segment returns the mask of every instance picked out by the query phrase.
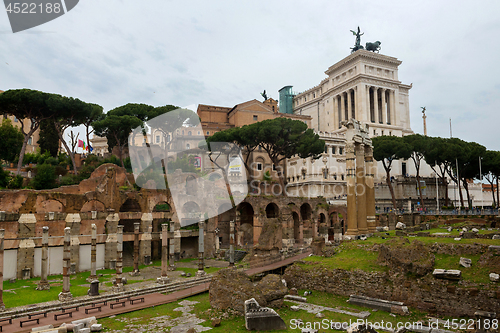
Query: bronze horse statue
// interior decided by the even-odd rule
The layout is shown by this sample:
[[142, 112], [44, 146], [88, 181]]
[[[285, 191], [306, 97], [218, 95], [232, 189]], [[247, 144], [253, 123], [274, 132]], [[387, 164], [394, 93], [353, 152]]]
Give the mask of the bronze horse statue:
[[375, 42], [367, 42], [365, 48], [367, 51], [371, 51], [376, 52], [378, 53], [381, 48], [380, 46], [381, 44], [380, 40]]

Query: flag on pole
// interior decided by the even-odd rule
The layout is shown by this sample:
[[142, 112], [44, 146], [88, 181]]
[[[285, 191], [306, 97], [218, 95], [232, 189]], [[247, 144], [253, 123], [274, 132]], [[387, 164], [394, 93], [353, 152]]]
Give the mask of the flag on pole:
[[86, 145], [84, 140], [83, 143], [83, 147], [82, 147], [85, 152], [86, 149]]
[[93, 148], [89, 143], [88, 148], [90, 153], [92, 153], [93, 149]]
[[78, 140], [78, 147], [82, 147], [83, 149], [84, 144], [85, 143], [81, 140]]

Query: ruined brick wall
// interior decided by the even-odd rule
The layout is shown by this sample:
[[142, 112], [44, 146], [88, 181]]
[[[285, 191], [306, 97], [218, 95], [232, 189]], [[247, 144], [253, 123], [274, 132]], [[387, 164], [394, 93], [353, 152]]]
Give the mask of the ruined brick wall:
[[305, 289], [322, 291], [338, 295], [347, 296], [354, 294], [394, 301], [400, 301], [409, 306], [436, 314], [450, 316], [457, 318], [463, 316], [474, 317], [474, 312], [478, 310], [500, 313], [500, 287], [495, 290], [481, 289], [467, 285], [467, 283], [459, 283], [458, 287], [451, 281], [436, 279], [430, 274], [418, 279], [408, 277], [403, 274], [391, 274], [383, 272], [367, 272], [360, 270], [349, 271], [338, 269], [315, 268], [311, 269], [306, 266], [294, 265], [287, 268], [283, 277], [287, 282], [289, 288]]

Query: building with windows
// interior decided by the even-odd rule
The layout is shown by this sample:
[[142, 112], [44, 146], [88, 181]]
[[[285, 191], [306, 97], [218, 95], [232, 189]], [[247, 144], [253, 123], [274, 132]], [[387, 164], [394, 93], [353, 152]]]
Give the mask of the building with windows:
[[[402, 62], [396, 58], [364, 50], [358, 50], [325, 70], [326, 77], [316, 86], [299, 93], [291, 93], [292, 86], [286, 86], [279, 91], [288, 101], [292, 98], [293, 114], [311, 116], [311, 126], [326, 144], [325, 151], [320, 159], [316, 160], [295, 158], [288, 160], [287, 167], [288, 192], [292, 195], [301, 196], [322, 196], [337, 204], [345, 203], [346, 194], [345, 179], [346, 175], [345, 144], [345, 128], [342, 123], [352, 118], [369, 125], [369, 137], [385, 135], [394, 136], [403, 136], [413, 134], [410, 124], [409, 92], [412, 86], [398, 80], [398, 70]], [[377, 163], [374, 177], [377, 198], [382, 200], [384, 204], [392, 205], [385, 188], [385, 171], [381, 163]], [[417, 174], [411, 161], [394, 161], [391, 175], [411, 176]], [[427, 165], [423, 165], [420, 172], [423, 177], [432, 176], [432, 169]], [[410, 197], [404, 195], [405, 190], [401, 190], [401, 200]], [[435, 186], [430, 181], [426, 187]]]
[[[232, 108], [228, 107], [214, 106], [200, 104], [197, 110], [205, 136], [210, 136], [219, 131], [235, 127], [240, 127], [268, 119], [273, 119], [279, 117], [285, 117], [305, 122], [311, 128], [311, 117], [307, 115], [287, 114], [279, 112], [278, 101], [268, 97], [263, 103], [255, 99], [236, 105]], [[260, 149], [258, 149], [251, 153], [248, 164], [250, 169], [248, 179], [262, 181], [270, 177], [272, 181], [278, 179], [276, 166], [273, 165], [266, 152]], [[281, 166], [286, 173], [285, 165], [285, 161]]]

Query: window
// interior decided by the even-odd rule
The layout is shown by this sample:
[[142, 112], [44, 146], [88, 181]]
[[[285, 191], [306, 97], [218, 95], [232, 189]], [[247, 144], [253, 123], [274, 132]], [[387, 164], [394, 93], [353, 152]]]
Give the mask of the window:
[[343, 148], [341, 147], [339, 147], [339, 155], [343, 155]]
[[328, 179], [328, 170], [329, 169], [325, 168], [323, 170], [323, 177], [324, 179]]
[[160, 137], [158, 134], [156, 137], [156, 143], [160, 143]]
[[188, 144], [190, 143], [186, 144], [186, 149], [190, 149], [190, 144]]
[[18, 122], [18, 121], [17, 117], [14, 117], [14, 122]]
[[275, 106], [272, 106], [272, 111], [275, 112]]
[[276, 167], [274, 163], [272, 165], [272, 170], [275, 171], [276, 171]]
[[327, 153], [328, 153], [328, 146], [325, 145], [325, 147], [324, 152]]
[[382, 129], [381, 133], [382, 137], [384, 135], [384, 131]]
[[332, 154], [335, 154], [336, 153], [336, 149], [335, 148], [337, 147], [333, 146], [332, 147]]
[[258, 116], [257, 115], [253, 115], [253, 121], [258, 121]]
[[333, 176], [334, 180], [337, 180], [337, 175], [335, 173]]
[[197, 135], [200, 135], [200, 131], [199, 132], [198, 130]]
[[32, 144], [32, 140], [31, 136], [28, 140], [28, 145], [31, 145]]
[[263, 166], [261, 162], [257, 162], [257, 169], [258, 171], [262, 171], [263, 167]]
[[188, 131], [188, 136], [191, 136], [192, 134], [192, 132], [190, 131]]
[[376, 136], [376, 130], [374, 130], [373, 133], [374, 136]]
[[344, 178], [344, 174], [341, 175], [341, 179], [343, 182]]
[[210, 134], [209, 130], [208, 132], [207, 130], [206, 135], [209, 136]]

